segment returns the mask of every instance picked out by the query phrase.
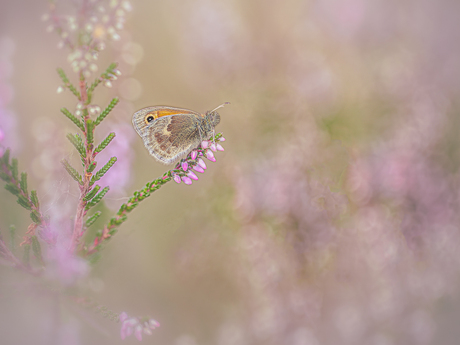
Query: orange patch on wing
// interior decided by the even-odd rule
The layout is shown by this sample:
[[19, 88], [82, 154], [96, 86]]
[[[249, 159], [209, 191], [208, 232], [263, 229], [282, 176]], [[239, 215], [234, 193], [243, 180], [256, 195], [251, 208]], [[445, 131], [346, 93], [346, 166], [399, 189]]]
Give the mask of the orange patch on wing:
[[[161, 117], [173, 115], [182, 114], [186, 115], [193, 114], [195, 115], [196, 113], [192, 111], [184, 109], [160, 109], [162, 110], [158, 110], [147, 113], [144, 117], [144, 121], [147, 125], [150, 122], [147, 120], [149, 116], [153, 116], [154, 121], [155, 120]], [[205, 116], [201, 114], [200, 114], [203, 118]]]

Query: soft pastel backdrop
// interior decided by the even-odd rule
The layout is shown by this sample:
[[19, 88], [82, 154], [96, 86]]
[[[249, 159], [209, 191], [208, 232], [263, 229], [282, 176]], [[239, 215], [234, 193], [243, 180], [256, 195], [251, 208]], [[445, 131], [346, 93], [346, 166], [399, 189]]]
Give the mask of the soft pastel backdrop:
[[[384, 1], [348, 0], [299, 1], [179, 0], [175, 1], [133, 1], [124, 35], [101, 54], [100, 71], [111, 61], [118, 61], [123, 75], [111, 88], [98, 92], [95, 101], [105, 105], [112, 96], [120, 95], [122, 101], [98, 135], [114, 130], [118, 135], [107, 155], [118, 155], [117, 169], [104, 182], [114, 187], [107, 197], [105, 214], [122, 203], [124, 196], [162, 174], [167, 169], [150, 157], [131, 126], [132, 112], [146, 106], [162, 104], [207, 111], [227, 101], [232, 103], [219, 111], [223, 119], [217, 129], [226, 136], [225, 150], [193, 186], [169, 184], [141, 204], [103, 251], [102, 260], [73, 288], [115, 311], [154, 317], [163, 325], [142, 341], [153, 344], [189, 345], [208, 344], [226, 345], [417, 344], [457, 344], [459, 339], [460, 297], [459, 167], [460, 161], [459, 111], [460, 81], [460, 2], [453, 0]], [[63, 158], [78, 161], [64, 134], [74, 129], [58, 109], [76, 106], [70, 93], [56, 94], [60, 81], [55, 71], [58, 66], [70, 71], [65, 49], [58, 49], [58, 39], [40, 18], [47, 12], [46, 1], [5, 0], [0, 3], [0, 140], [18, 156], [21, 169], [29, 171], [30, 185], [36, 187], [49, 214], [70, 220], [79, 193], [58, 162]], [[1, 265], [0, 270], [0, 344], [121, 344], [118, 325], [63, 299], [57, 300], [41, 283]], [[0, 224], [3, 234], [13, 222], [21, 235], [30, 220], [3, 187], [0, 191]], [[68, 3], [61, 9], [70, 13], [72, 5]], [[138, 342], [132, 337], [123, 342]]]

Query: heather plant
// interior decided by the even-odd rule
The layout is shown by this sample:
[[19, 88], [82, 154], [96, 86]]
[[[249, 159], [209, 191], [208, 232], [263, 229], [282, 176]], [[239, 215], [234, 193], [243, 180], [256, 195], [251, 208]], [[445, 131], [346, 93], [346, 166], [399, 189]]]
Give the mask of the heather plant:
[[[110, 120], [110, 115], [119, 102], [119, 97], [113, 97], [104, 107], [94, 102], [94, 97], [101, 85], [111, 89], [122, 73], [115, 62], [110, 64], [100, 73], [99, 57], [111, 42], [121, 40], [127, 15], [132, 10], [129, 1], [84, 0], [75, 4], [74, 13], [67, 15], [60, 14], [57, 1], [49, 1], [49, 12], [41, 18], [47, 23], [47, 31], [56, 33], [59, 38], [58, 47], [67, 51], [69, 66], [56, 69], [62, 84], [57, 89], [57, 93], [70, 92], [75, 98], [75, 105], [60, 108], [60, 112], [73, 124], [74, 131], [65, 136], [75, 150], [78, 162], [61, 157], [61, 166], [78, 186], [79, 196], [69, 224], [62, 212], [52, 212], [59, 205], [43, 206], [38, 188], [29, 184], [27, 174], [14, 156], [14, 151], [3, 145], [10, 134], [4, 127], [11, 115], [3, 112], [0, 124], [0, 177], [4, 182], [5, 188], [30, 217], [31, 222], [26, 231], [10, 225], [8, 236], [4, 230], [5, 224], [1, 224], [0, 243], [1, 263], [53, 284], [52, 292], [59, 294], [83, 308], [89, 309], [121, 324], [121, 339], [133, 334], [141, 341], [143, 334], [152, 334], [152, 330], [160, 325], [157, 321], [149, 317], [131, 317], [125, 312], [117, 313], [79, 294], [75, 288], [80, 279], [89, 275], [92, 267], [101, 257], [101, 249], [117, 232], [121, 224], [128, 220], [128, 215], [144, 200], [164, 185], [171, 181], [188, 185], [199, 178], [194, 172], [203, 173], [207, 167], [203, 158], [216, 162], [213, 152], [223, 151], [221, 143], [225, 140], [219, 132], [211, 138], [203, 138], [202, 143], [163, 175], [146, 183], [143, 187], [127, 197], [101, 229], [92, 232], [95, 223], [103, 214], [101, 210], [95, 211], [97, 205], [103, 201], [113, 184], [124, 183], [118, 178], [106, 179], [119, 161], [118, 152], [106, 160], [100, 159], [100, 154], [117, 141], [117, 132], [103, 133], [101, 124]], [[15, 243], [18, 234], [23, 236], [22, 243]], [[131, 114], [125, 116], [128, 120]], [[129, 162], [129, 158], [122, 155]]]

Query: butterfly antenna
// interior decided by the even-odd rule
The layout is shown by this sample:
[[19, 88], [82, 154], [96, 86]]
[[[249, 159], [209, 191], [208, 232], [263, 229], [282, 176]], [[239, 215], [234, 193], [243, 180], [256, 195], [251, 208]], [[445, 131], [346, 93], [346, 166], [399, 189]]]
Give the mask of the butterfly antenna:
[[213, 112], [220, 108], [224, 107], [225, 105], [230, 104], [230, 102], [226, 102], [220, 105], [214, 109], [209, 112]]

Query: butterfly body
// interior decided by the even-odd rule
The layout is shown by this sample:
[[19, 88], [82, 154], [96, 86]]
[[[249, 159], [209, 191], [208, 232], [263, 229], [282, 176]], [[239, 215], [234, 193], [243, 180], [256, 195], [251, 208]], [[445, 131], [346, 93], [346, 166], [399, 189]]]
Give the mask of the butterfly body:
[[206, 114], [201, 114], [191, 110], [180, 108], [165, 106], [153, 106], [144, 108], [134, 113], [132, 120], [135, 130], [143, 140], [145, 146], [151, 155], [159, 161], [165, 164], [170, 164], [187, 154], [199, 145], [202, 141], [207, 139], [213, 134], [215, 126], [220, 123], [220, 116], [215, 110], [206, 112]]

